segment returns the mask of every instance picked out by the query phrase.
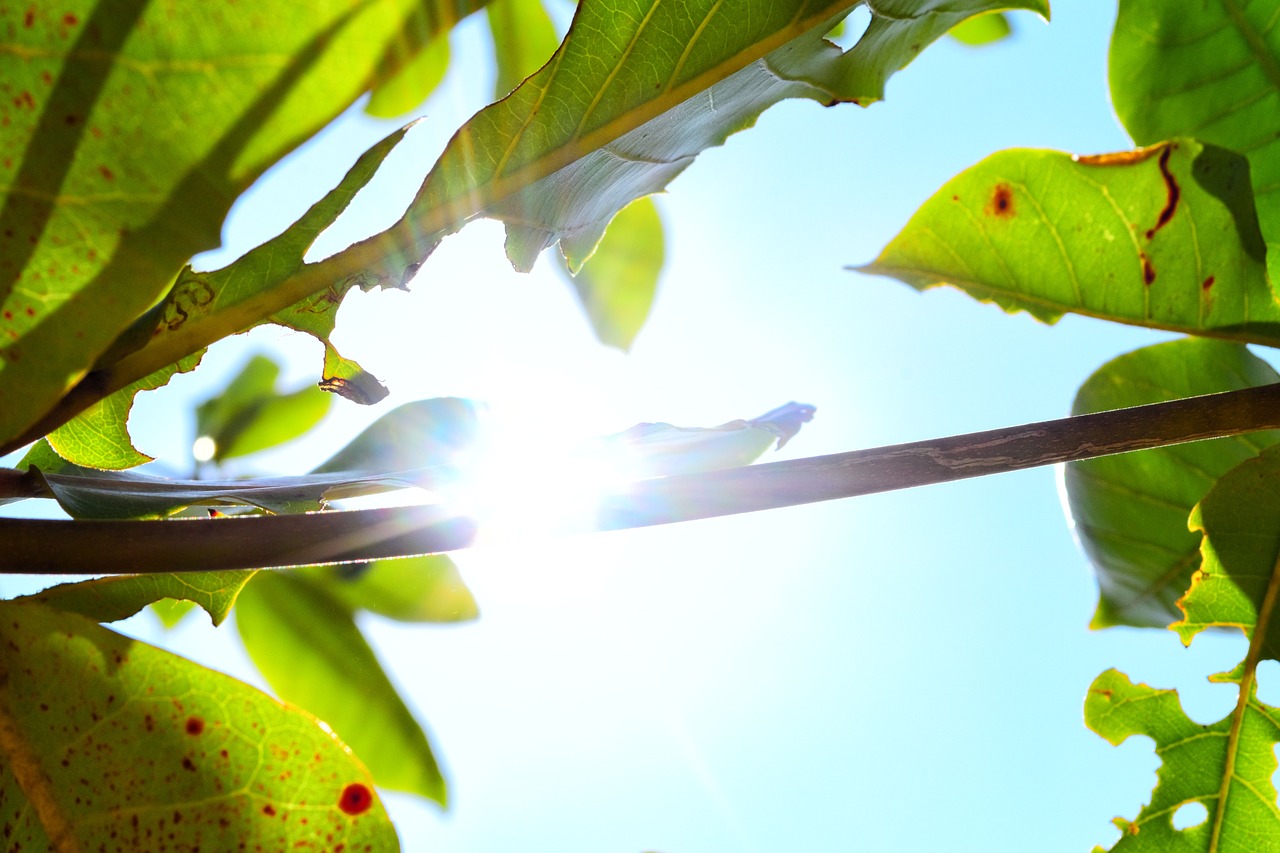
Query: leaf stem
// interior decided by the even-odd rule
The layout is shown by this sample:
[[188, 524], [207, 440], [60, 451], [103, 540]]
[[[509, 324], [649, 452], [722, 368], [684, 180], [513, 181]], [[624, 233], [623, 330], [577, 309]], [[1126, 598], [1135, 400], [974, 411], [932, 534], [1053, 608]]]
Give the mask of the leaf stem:
[[[596, 525], [597, 530], [625, 529], [764, 510], [875, 493], [1270, 429], [1280, 429], [1280, 383], [1271, 385], [913, 443], [709, 472], [638, 481], [602, 501]], [[0, 519], [0, 573], [77, 574], [157, 573], [259, 568], [375, 559], [459, 550], [475, 543], [476, 522], [442, 505], [284, 515], [142, 521]]]

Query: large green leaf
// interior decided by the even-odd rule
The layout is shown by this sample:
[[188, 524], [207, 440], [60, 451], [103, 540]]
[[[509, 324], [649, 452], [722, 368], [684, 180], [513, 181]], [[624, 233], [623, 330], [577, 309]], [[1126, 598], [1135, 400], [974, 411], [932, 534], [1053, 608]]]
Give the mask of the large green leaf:
[[[1072, 524], [1097, 573], [1101, 596], [1091, 627], [1120, 625], [1167, 626], [1181, 615], [1175, 605], [1200, 563], [1200, 536], [1186, 527], [1190, 511], [1220, 476], [1280, 439], [1280, 432], [1271, 431], [1095, 459], [1066, 465], [1064, 478]], [[1071, 410], [1073, 415], [1116, 409], [1278, 382], [1280, 375], [1241, 345], [1205, 339], [1190, 338], [1139, 349], [1107, 363], [1082, 385]]]
[[328, 460], [312, 471], [317, 474], [346, 471], [375, 472], [453, 463], [477, 443], [485, 407], [476, 401], [460, 398], [433, 398], [405, 404], [380, 417]]
[[[1189, 851], [1254, 853], [1280, 836], [1280, 808], [1272, 778], [1277, 768], [1274, 747], [1280, 740], [1280, 711], [1257, 700], [1257, 667], [1263, 659], [1280, 659], [1280, 617], [1275, 608], [1280, 596], [1280, 446], [1272, 446], [1220, 477], [1192, 513], [1191, 526], [1204, 533], [1201, 568], [1195, 572], [1190, 591], [1178, 602], [1185, 619], [1171, 626], [1188, 644], [1205, 628], [1240, 629], [1250, 641], [1245, 659], [1232, 670], [1211, 676], [1210, 681], [1238, 684], [1239, 691], [1235, 710], [1220, 722], [1204, 727], [1189, 721], [1171, 692], [1132, 685], [1124, 676], [1111, 670], [1096, 681], [1086, 702], [1086, 722], [1114, 744], [1135, 733], [1151, 735], [1163, 762], [1152, 800], [1132, 822], [1116, 819], [1124, 834], [1113, 850]], [[1171, 819], [1180, 804], [1198, 802], [1207, 809], [1208, 819], [1193, 828], [1175, 831]]]
[[1111, 96], [1116, 112], [1135, 142], [1143, 146], [1178, 136], [1192, 136], [1248, 155], [1262, 231], [1270, 245], [1280, 244], [1280, 136], [1275, 132], [1280, 123], [1280, 32], [1273, 3], [1230, 0], [1212, 3], [1171, 3], [1164, 0], [1121, 0], [1109, 56]]
[[378, 786], [415, 793], [445, 805], [445, 783], [434, 758], [426, 733], [405, 705], [352, 618], [350, 611], [309, 578], [296, 572], [260, 572], [241, 594], [236, 606], [236, 624], [250, 657], [280, 698], [303, 707], [325, 721], [369, 768]]
[[[1271, 777], [1277, 768], [1273, 750], [1280, 737], [1280, 710], [1259, 702], [1253, 682], [1241, 690], [1247, 699], [1230, 715], [1211, 725], [1196, 724], [1184, 713], [1175, 691], [1155, 689], [1144, 684], [1133, 684], [1125, 674], [1113, 669], [1102, 673], [1091, 685], [1085, 703], [1085, 724], [1116, 746], [1132, 735], [1147, 735], [1154, 741], [1161, 763], [1151, 800], [1132, 821], [1119, 817], [1113, 821], [1123, 835], [1111, 849], [1119, 853], [1253, 853], [1270, 848], [1280, 829], [1280, 816]], [[1208, 811], [1208, 819], [1188, 828], [1175, 828], [1174, 817], [1183, 805], [1199, 803]]]
[[573, 286], [599, 340], [624, 351], [628, 350], [647, 318], [655, 296], [664, 258], [663, 229], [658, 210], [650, 198], [642, 198], [633, 202], [616, 215], [593, 253], [576, 272], [569, 270]]
[[163, 651], [113, 633], [80, 616], [34, 605], [0, 604], [0, 806], [7, 850], [294, 850], [397, 850], [396, 836], [366, 770], [337, 739], [310, 714], [283, 705], [251, 687]]
[[255, 570], [197, 573], [130, 575], [122, 575], [56, 585], [37, 593], [12, 600], [19, 602], [36, 602], [59, 610], [77, 613], [99, 622], [112, 622], [128, 618], [147, 606], [163, 600], [187, 601], [202, 607], [209, 615], [214, 626], [221, 624], [229, 613], [239, 593], [255, 572]]
[[[36, 423], [92, 366], [129, 326], [169, 289], [180, 267], [192, 254], [217, 246], [221, 223], [233, 201], [261, 172], [336, 116], [375, 80], [377, 57], [406, 14], [410, 0], [373, 0], [361, 4], [256, 2], [251, 14], [215, 4], [193, 4], [180, 10], [143, 0], [78, 0], [56, 4], [41, 1], [0, 11], [8, 47], [0, 56], [0, 77], [8, 86], [0, 143], [7, 153], [0, 171], [0, 387], [0, 441], [8, 441]], [[157, 364], [119, 384], [122, 388], [164, 366]], [[165, 360], [168, 365], [201, 349], [193, 346]]]
[[229, 458], [249, 454], [287, 442], [310, 430], [327, 412], [333, 398], [316, 387], [308, 387], [286, 395], [276, 394], [275, 384], [280, 368], [272, 359], [258, 354], [251, 359], [222, 391], [199, 405], [196, 410], [196, 431], [198, 438], [211, 442], [207, 459], [217, 463]]
[[1243, 341], [1280, 345], [1280, 311], [1265, 273], [1265, 246], [1258, 230], [1245, 158], [1217, 147], [1183, 139], [1134, 152], [1086, 157], [1050, 151], [1018, 150], [998, 152], [950, 181], [923, 205], [873, 263], [857, 268], [863, 272], [893, 276], [920, 290], [948, 283], [983, 301], [995, 302], [1007, 311], [1023, 310], [1048, 323], [1069, 312], [1138, 325]]

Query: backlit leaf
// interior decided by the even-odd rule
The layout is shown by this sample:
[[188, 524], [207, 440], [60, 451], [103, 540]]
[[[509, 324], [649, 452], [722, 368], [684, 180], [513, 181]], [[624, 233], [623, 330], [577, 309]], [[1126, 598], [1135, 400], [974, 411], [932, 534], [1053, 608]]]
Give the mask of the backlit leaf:
[[545, 64], [555, 51], [560, 42], [553, 23], [541, 0], [492, 0], [486, 10], [492, 39], [497, 70], [494, 92], [495, 99], [504, 97]]
[[[375, 80], [376, 57], [402, 21], [411, 0], [383, 0], [366, 4], [257, 2], [251, 13], [223, 4], [191, 4], [176, 15], [170, 5], [133, 1], [74, 0], [57, 5], [41, 2], [8, 6], [0, 14], [9, 49], [0, 54], [0, 76], [8, 88], [0, 130], [0, 146], [7, 152], [0, 169], [0, 397], [0, 443], [6, 444], [37, 422], [170, 287], [182, 265], [195, 253], [218, 246], [221, 224], [234, 199], [269, 166], [341, 112]], [[122, 388], [204, 348], [188, 347], [134, 373], [114, 387]]]
[[962, 22], [950, 30], [949, 35], [961, 43], [970, 46], [982, 46], [1000, 41], [1008, 37], [1012, 31], [1007, 16], [997, 12], [972, 17]]
[[647, 318], [655, 295], [664, 259], [664, 244], [662, 224], [656, 207], [650, 198], [642, 198], [633, 202], [615, 216], [600, 242], [571, 278], [572, 284], [599, 340], [624, 351], [628, 350]]
[[304, 708], [327, 722], [368, 768], [379, 786], [418, 794], [445, 805], [446, 789], [425, 731], [405, 705], [346, 608], [312, 580], [294, 572], [265, 571], [257, 575], [240, 596], [236, 610], [236, 624], [249, 655], [275, 692], [284, 700]]
[[[1091, 625], [1096, 628], [1118, 625], [1166, 626], [1182, 615], [1174, 604], [1189, 587], [1192, 572], [1200, 566], [1200, 534], [1187, 529], [1187, 517], [1217, 478], [1280, 439], [1280, 432], [1273, 431], [1173, 446], [1067, 464], [1064, 477], [1072, 524], [1094, 566], [1100, 587], [1100, 600]], [[1072, 415], [1122, 408], [1278, 382], [1280, 375], [1241, 345], [1205, 339], [1189, 338], [1140, 349], [1111, 361], [1092, 375], [1082, 386], [1072, 407]]]
[[12, 600], [19, 602], [36, 602], [58, 610], [74, 612], [100, 622], [113, 622], [128, 618], [148, 605], [167, 599], [190, 602], [204, 608], [215, 626], [221, 624], [229, 613], [240, 591], [253, 575], [254, 570], [199, 573], [120, 575], [57, 585], [37, 593]]
[[321, 567], [308, 571], [333, 597], [353, 609], [362, 609], [395, 620], [409, 622], [452, 622], [475, 620], [479, 614], [475, 599], [464, 583], [453, 560], [446, 555], [438, 554], [357, 564]]
[[[1273, 749], [1280, 736], [1280, 711], [1257, 700], [1255, 683], [1249, 682], [1246, 701], [1226, 718], [1210, 725], [1199, 725], [1187, 717], [1174, 690], [1158, 690], [1143, 684], [1133, 684], [1125, 674], [1113, 669], [1101, 674], [1091, 685], [1085, 703], [1085, 724], [1116, 746], [1134, 734], [1152, 737], [1161, 762], [1151, 800], [1133, 820], [1115, 818], [1122, 837], [1110, 849], [1119, 853], [1250, 853], [1267, 848], [1280, 831], [1280, 815], [1271, 778], [1277, 767]], [[1180, 806], [1197, 802], [1206, 808], [1209, 817], [1195, 826], [1176, 830], [1173, 819]]]
[[290, 394], [276, 394], [274, 385], [280, 368], [270, 359], [259, 355], [252, 358], [224, 390], [199, 405], [196, 410], [196, 434], [213, 441], [212, 461], [217, 463], [226, 459], [249, 454], [287, 442], [307, 432], [327, 414], [333, 398], [316, 387], [307, 387]]
[[1280, 244], [1280, 136], [1275, 132], [1280, 123], [1280, 33], [1273, 4], [1264, 2], [1170, 3], [1163, 0], [1121, 0], [1108, 60], [1112, 102], [1118, 116], [1137, 145], [1147, 145], [1178, 136], [1192, 136], [1245, 154], [1249, 160], [1262, 232], [1270, 245]]
[[432, 93], [443, 77], [449, 65], [448, 31], [457, 23], [486, 4], [485, 0], [419, 0], [413, 4], [396, 37], [391, 40], [378, 63], [378, 77], [383, 81], [374, 88], [365, 109], [368, 114], [384, 118], [393, 118], [414, 109]]
[[158, 649], [111, 632], [78, 615], [29, 604], [4, 603], [0, 610], [0, 822], [6, 827], [5, 844], [11, 850], [156, 850], [160, 842], [173, 850], [398, 850], [396, 834], [377, 796], [371, 776], [343, 744], [309, 714], [284, 705], [249, 686]]
[[1280, 344], [1280, 310], [1267, 279], [1264, 244], [1257, 227], [1245, 158], [1220, 148], [1184, 139], [1137, 151], [1080, 158], [1054, 151], [1014, 150], [997, 153], [951, 180], [923, 205], [873, 263], [857, 268], [862, 272], [893, 276], [920, 290], [948, 283], [980, 300], [993, 302], [1010, 312], [1023, 310], [1048, 323], [1069, 312], [1125, 323], [1248, 342]]

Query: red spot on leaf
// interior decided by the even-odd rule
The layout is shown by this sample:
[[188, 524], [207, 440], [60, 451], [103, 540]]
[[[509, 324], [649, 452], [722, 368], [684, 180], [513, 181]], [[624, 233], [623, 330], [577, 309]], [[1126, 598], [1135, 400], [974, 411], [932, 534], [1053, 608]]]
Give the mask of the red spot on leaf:
[[200, 735], [203, 731], [205, 725], [203, 719], [197, 716], [192, 716], [187, 719], [185, 726], [186, 732], [190, 735]]
[[63, 16], [63, 23], [67, 26], [76, 26], [79, 22], [78, 17], [72, 13], [68, 13]]
[[194, 763], [189, 756], [182, 759], [182, 765], [184, 769], [191, 772], [195, 772], [196, 768]]
[[1156, 278], [1156, 272], [1149, 257], [1144, 253], [1141, 256], [1143, 281], [1145, 285], [1151, 285]]
[[1212, 276], [1207, 277], [1202, 284], [1202, 289], [1207, 292], [1211, 289], [1215, 282], [1215, 277], [1211, 275]]
[[29, 317], [35, 317], [36, 313], [32, 306], [27, 306], [25, 309], [25, 314]]
[[5, 320], [13, 320], [13, 314], [11, 310], [6, 310], [2, 313]]
[[24, 16], [24, 28], [30, 28], [34, 25], [35, 19], [35, 7], [33, 6], [28, 8]]
[[349, 815], [358, 815], [367, 811], [371, 806], [373, 802], [372, 794], [369, 788], [363, 784], [353, 782], [344, 788], [339, 803], [340, 810]]
[[1175, 212], [1180, 196], [1180, 188], [1170, 171], [1168, 165], [1169, 159], [1174, 146], [1167, 144], [1160, 153], [1158, 163], [1166, 188], [1166, 202], [1157, 219], [1156, 225], [1146, 231], [1146, 236], [1148, 240], [1152, 239], [1156, 233], [1170, 221]]
[[1011, 218], [1015, 213], [1013, 189], [1007, 184], [999, 182], [994, 189], [986, 211], [990, 215], [1002, 218]]
[[112, 181], [115, 179], [114, 172], [104, 165], [100, 165], [98, 168], [100, 173], [105, 180]]
[[263, 814], [272, 817], [276, 815], [276, 811], [273, 805], [268, 804], [263, 806], [262, 811]]

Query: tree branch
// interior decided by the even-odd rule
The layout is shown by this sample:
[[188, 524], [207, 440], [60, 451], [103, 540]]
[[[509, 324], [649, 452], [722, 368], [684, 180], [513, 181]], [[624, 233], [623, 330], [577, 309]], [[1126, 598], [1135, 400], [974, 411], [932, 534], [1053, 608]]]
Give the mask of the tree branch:
[[[1280, 383], [1254, 388], [927, 441], [711, 472], [639, 481], [602, 501], [597, 530], [633, 528], [818, 502], [1269, 429], [1280, 429]], [[475, 543], [476, 523], [439, 505], [285, 515], [229, 517], [205, 520], [129, 521], [0, 519], [0, 573], [79, 574], [158, 573], [257, 568], [376, 559], [457, 550]]]

